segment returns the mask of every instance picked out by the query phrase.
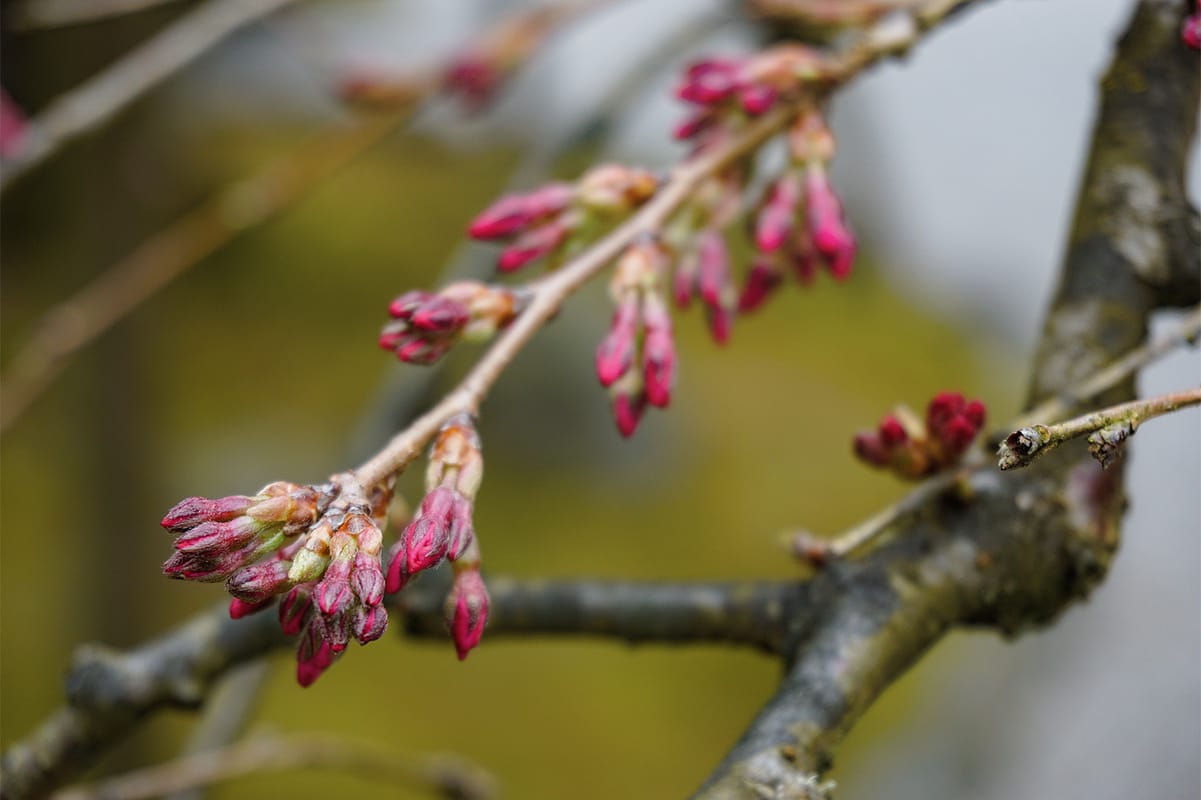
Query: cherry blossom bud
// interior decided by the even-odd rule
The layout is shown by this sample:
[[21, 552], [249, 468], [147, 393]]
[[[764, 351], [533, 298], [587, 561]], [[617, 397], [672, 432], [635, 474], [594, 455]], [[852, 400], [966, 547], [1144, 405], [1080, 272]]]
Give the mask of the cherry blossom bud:
[[277, 559], [273, 559], [244, 567], [231, 575], [227, 581], [226, 588], [234, 597], [250, 603], [257, 603], [272, 597], [286, 590], [292, 585], [288, 578], [291, 561]]
[[479, 645], [486, 623], [489, 611], [490, 599], [478, 568], [469, 568], [456, 572], [451, 590], [447, 598], [445, 607], [447, 620], [459, 659], [464, 660], [472, 649]]
[[284, 596], [280, 603], [279, 613], [281, 628], [286, 635], [294, 635], [298, 633], [304, 628], [313, 607], [313, 600], [312, 596], [313, 584], [303, 584], [294, 587]]
[[820, 165], [810, 164], [805, 171], [805, 196], [809, 233], [815, 250], [822, 256], [835, 279], [842, 280], [848, 276], [852, 268], [856, 247], [856, 241], [846, 222], [841, 203], [831, 185], [824, 169]]
[[478, 215], [469, 226], [468, 233], [473, 238], [481, 240], [502, 239], [521, 232], [566, 210], [574, 195], [574, 188], [569, 184], [555, 183], [526, 194], [515, 194], [502, 197]]
[[723, 304], [723, 295], [730, 284], [729, 258], [724, 237], [715, 230], [707, 229], [698, 236], [698, 286], [700, 294], [705, 303], [710, 306], [719, 306]]
[[612, 413], [619, 432], [624, 437], [628, 438], [633, 435], [646, 409], [647, 397], [641, 376], [637, 370], [631, 370], [610, 388]]
[[445, 556], [450, 543], [449, 522], [445, 519], [434, 520], [429, 517], [420, 517], [411, 523], [404, 533], [406, 544], [406, 573], [415, 574], [437, 565]]
[[503, 81], [504, 74], [497, 67], [489, 55], [479, 52], [468, 52], [456, 58], [444, 74], [443, 83], [447, 91], [459, 95], [470, 109], [475, 112], [481, 111], [491, 102]]
[[0, 89], [0, 157], [11, 158], [19, 155], [25, 144], [28, 137], [28, 123], [24, 112], [13, 101], [5, 90]]
[[391, 549], [389, 559], [389, 566], [386, 576], [385, 591], [390, 594], [400, 591], [408, 582], [412, 574], [407, 570], [408, 558], [403, 536]]
[[898, 407], [897, 412], [883, 417], [875, 432], [858, 433], [854, 441], [855, 454], [862, 460], [877, 467], [886, 467], [901, 477], [915, 479], [952, 466], [961, 458], [984, 425], [985, 411], [983, 404], [975, 400], [968, 402], [960, 393], [944, 392], [936, 395], [929, 403], [924, 423], [905, 407]]
[[242, 516], [226, 522], [204, 522], [178, 536], [174, 542], [174, 546], [178, 551], [186, 553], [213, 554], [240, 548], [244, 546], [264, 530], [264, 526], [248, 517]]
[[770, 110], [776, 102], [779, 96], [778, 92], [774, 87], [758, 84], [751, 84], [739, 90], [739, 99], [741, 106], [746, 113], [752, 116], [759, 116]]
[[1194, 50], [1201, 50], [1201, 11], [1194, 11], [1192, 14], [1186, 17], [1182, 25], [1181, 32], [1181, 38], [1185, 45]]
[[336, 658], [337, 654], [332, 645], [323, 639], [314, 625], [309, 625], [302, 634], [297, 656], [297, 680], [300, 686], [308, 688], [324, 671], [330, 667]]
[[705, 108], [688, 117], [674, 128], [672, 132], [673, 138], [681, 141], [691, 139], [708, 130], [718, 123], [718, 115]]
[[673, 298], [677, 307], [682, 310], [686, 309], [690, 306], [693, 295], [697, 292], [697, 282], [699, 261], [695, 250], [691, 250], [677, 262], [673, 278]]
[[755, 246], [762, 253], [771, 253], [777, 251], [788, 241], [794, 226], [797, 209], [800, 199], [800, 183], [796, 175], [790, 172], [784, 175], [772, 184], [758, 214], [755, 229]]
[[679, 99], [695, 104], [708, 106], [717, 104], [734, 94], [740, 87], [740, 76], [741, 64], [735, 60], [711, 59], [692, 64], [686, 70], [684, 82], [676, 89], [676, 95]]
[[365, 645], [380, 638], [386, 630], [388, 622], [388, 614], [386, 608], [378, 606], [360, 606], [355, 609], [352, 619], [351, 628], [355, 637], [361, 644]]
[[257, 602], [247, 602], [236, 597], [231, 599], [229, 607], [229, 615], [231, 619], [239, 619], [262, 610], [272, 605], [274, 601], [274, 597], [268, 597]]
[[639, 207], [655, 193], [659, 182], [651, 172], [616, 164], [596, 166], [581, 177], [576, 190], [576, 199], [585, 208], [592, 211], [608, 214], [627, 213]]
[[643, 304], [643, 322], [646, 332], [643, 347], [643, 367], [646, 399], [653, 406], [666, 408], [669, 404], [676, 377], [676, 354], [672, 333], [670, 316], [659, 297], [652, 294], [645, 298]]
[[161, 526], [170, 531], [176, 532], [188, 530], [204, 522], [226, 522], [242, 515], [255, 502], [255, 498], [244, 496], [231, 496], [212, 500], [201, 497], [192, 497], [184, 499], [170, 509], [161, 521]]
[[551, 253], [564, 243], [571, 231], [569, 225], [561, 221], [554, 221], [533, 229], [523, 234], [501, 252], [497, 263], [498, 269], [502, 272], [512, 272]]
[[757, 310], [783, 282], [783, 275], [773, 261], [765, 259], [754, 261], [751, 267], [738, 302], [738, 312], [746, 313]]
[[636, 294], [631, 293], [617, 305], [608, 335], [601, 341], [596, 354], [596, 372], [601, 385], [607, 387], [611, 385], [632, 366], [636, 353], [637, 326], [638, 320], [638, 303]]
[[383, 597], [385, 586], [385, 580], [378, 558], [360, 551], [355, 557], [354, 565], [351, 574], [350, 584], [354, 593], [364, 605], [373, 607], [379, 605]]

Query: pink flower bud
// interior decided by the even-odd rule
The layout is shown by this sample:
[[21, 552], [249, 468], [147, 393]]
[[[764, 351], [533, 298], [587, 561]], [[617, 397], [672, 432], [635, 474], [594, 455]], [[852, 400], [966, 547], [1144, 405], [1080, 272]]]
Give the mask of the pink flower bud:
[[632, 393], [619, 392], [614, 395], [612, 401], [612, 412], [618, 429], [622, 436], [628, 438], [633, 435], [645, 411], [647, 400], [646, 394], [643, 390], [639, 389]]
[[407, 568], [407, 553], [403, 538], [395, 544], [391, 551], [388, 571], [386, 576], [385, 591], [390, 594], [400, 591], [407, 583], [411, 576]]
[[317, 605], [324, 616], [331, 616], [341, 614], [349, 609], [354, 600], [349, 581], [342, 579], [330, 580], [328, 575], [318, 583], [314, 594]]
[[340, 653], [345, 649], [351, 638], [352, 612], [349, 610], [335, 614], [315, 614], [311, 619], [309, 625], [323, 639], [330, 644], [333, 652]]
[[328, 642], [323, 640], [314, 626], [310, 625], [305, 630], [302, 636], [297, 655], [297, 681], [301, 687], [308, 687], [333, 663], [337, 655], [334, 649]]
[[275, 597], [268, 597], [257, 602], [248, 602], [235, 597], [231, 599], [229, 607], [229, 615], [231, 619], [239, 619], [265, 609], [273, 604]]
[[28, 134], [28, 124], [25, 114], [12, 100], [6, 91], [0, 88], [0, 157], [9, 158], [17, 156], [25, 145]]
[[887, 448], [893, 448], [903, 443], [908, 439], [908, 435], [903, 426], [897, 418], [891, 414], [884, 417], [878, 428], [879, 438], [883, 445]]
[[178, 536], [174, 542], [174, 546], [179, 552], [213, 555], [242, 548], [263, 530], [263, 526], [248, 517], [242, 516], [227, 522], [204, 522]]
[[878, 435], [872, 432], [861, 432], [855, 435], [853, 442], [854, 453], [859, 459], [875, 466], [886, 466], [890, 460], [889, 450], [881, 441]]
[[755, 310], [761, 306], [782, 283], [784, 277], [772, 261], [758, 260], [752, 264], [738, 302], [738, 312], [747, 313]]
[[281, 628], [286, 635], [294, 635], [298, 633], [304, 628], [313, 605], [312, 593], [313, 585], [308, 583], [293, 587], [281, 600], [279, 608], [279, 615]]
[[643, 348], [643, 373], [647, 402], [663, 409], [669, 405], [672, 390], [675, 384], [677, 358], [672, 334], [670, 317], [667, 310], [656, 295], [648, 295], [643, 304], [643, 321], [646, 332]]
[[511, 272], [545, 256], [559, 247], [567, 238], [572, 229], [562, 221], [553, 221], [524, 233], [511, 245], [502, 251], [498, 260], [498, 269], [503, 272]]
[[468, 229], [468, 235], [477, 240], [486, 240], [499, 239], [518, 233], [531, 224], [534, 218], [529, 212], [529, 208], [523, 195], [507, 195], [496, 201], [477, 216], [471, 223]]
[[733, 318], [733, 312], [723, 305], [707, 307], [707, 319], [712, 337], [717, 344], [723, 345], [728, 342], [732, 328]]
[[425, 516], [420, 516], [410, 524], [404, 533], [406, 556], [405, 570], [410, 576], [438, 565], [445, 556], [450, 543], [448, 519], [435, 519]]
[[414, 328], [431, 333], [452, 333], [462, 329], [467, 323], [470, 317], [468, 309], [458, 302], [439, 295], [434, 295], [431, 299], [414, 310], [410, 318], [410, 322]]
[[833, 189], [823, 168], [819, 165], [810, 165], [805, 171], [805, 196], [809, 233], [815, 249], [822, 256], [835, 279], [842, 280], [848, 276], [853, 264], [856, 247], [855, 239], [846, 222], [841, 203]]
[[966, 402], [963, 394], [952, 392], [940, 392], [933, 397], [928, 406], [926, 424], [930, 432], [937, 436], [945, 425], [963, 411]]
[[406, 321], [410, 320], [414, 312], [435, 297], [432, 293], [415, 290], [411, 290], [397, 297], [390, 303], [388, 312], [391, 317]]
[[447, 558], [455, 562], [472, 543], [474, 539], [473, 512], [473, 505], [467, 498], [460, 495], [456, 497], [450, 520], [450, 531]]
[[470, 651], [480, 643], [489, 612], [490, 598], [478, 569], [464, 569], [455, 575], [454, 582], [446, 602], [447, 619], [459, 659], [464, 660]]
[[167, 512], [161, 522], [162, 527], [173, 532], [185, 531], [203, 522], [223, 522], [231, 520], [244, 514], [256, 498], [244, 496], [230, 496], [212, 500], [200, 497], [192, 497], [184, 499]]
[[608, 335], [601, 341], [596, 354], [596, 373], [602, 386], [608, 387], [629, 370], [633, 363], [636, 353], [636, 345], [638, 314], [637, 296], [631, 293], [620, 303], [615, 311]]
[[291, 560], [273, 559], [244, 567], [233, 573], [227, 581], [226, 588], [234, 597], [250, 603], [257, 603], [270, 598], [288, 589], [291, 584], [288, 578]]
[[791, 173], [787, 173], [773, 183], [758, 214], [755, 231], [755, 246], [762, 253], [772, 253], [781, 248], [788, 240], [793, 229], [797, 208], [800, 198], [800, 186], [796, 176]]
[[723, 295], [730, 284], [729, 258], [724, 237], [714, 229], [707, 229], [698, 236], [698, 287], [702, 298], [707, 305], [714, 307], [723, 305]]
[[779, 96], [778, 91], [770, 86], [758, 84], [751, 84], [739, 90], [739, 100], [744, 111], [751, 116], [759, 116], [770, 110], [775, 104]]
[[472, 111], [480, 111], [492, 101], [503, 81], [504, 73], [493, 63], [493, 59], [482, 53], [470, 52], [457, 58], [445, 72], [443, 82], [448, 92], [458, 94]]
[[388, 612], [383, 606], [368, 607], [360, 606], [355, 609], [352, 619], [352, 632], [361, 645], [365, 645], [380, 638], [386, 630], [388, 622]]
[[714, 105], [732, 95], [739, 87], [740, 63], [732, 60], [712, 59], [690, 65], [686, 71], [684, 83], [677, 88], [676, 94], [679, 99], [699, 105]]
[[673, 138], [680, 141], [691, 139], [712, 128], [718, 121], [718, 116], [707, 108], [693, 114], [677, 125], [672, 132]]
[[1201, 11], [1194, 11], [1194, 13], [1186, 17], [1182, 25], [1181, 34], [1181, 39], [1185, 45], [1194, 50], [1201, 50]]
[[379, 605], [382, 600], [385, 587], [385, 581], [379, 560], [360, 551], [355, 557], [350, 584], [354, 593], [364, 605], [373, 607]]

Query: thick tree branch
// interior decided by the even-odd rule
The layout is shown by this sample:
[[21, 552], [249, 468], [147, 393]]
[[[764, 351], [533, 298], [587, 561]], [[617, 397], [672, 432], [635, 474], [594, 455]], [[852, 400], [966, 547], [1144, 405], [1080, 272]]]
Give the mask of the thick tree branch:
[[[876, 697], [954, 625], [983, 624], [1008, 634], [1054, 619], [1071, 601], [1083, 596], [1104, 576], [1118, 540], [1118, 520], [1123, 504], [1120, 468], [1104, 472], [1076, 445], [1062, 447], [1023, 474], [978, 473], [971, 480], [971, 499], [938, 496], [902, 531], [860, 561], [835, 562], [809, 585], [815, 624], [800, 626], [790, 649], [791, 666], [779, 690], [697, 795], [704, 798], [821, 798], [815, 778], [829, 766], [834, 748]], [[1197, 115], [1199, 82], [1196, 61], [1177, 41], [1183, 4], [1145, 0], [1139, 6], [1103, 84], [1102, 104], [1062, 275], [1035, 365], [1030, 404], [1057, 394], [1141, 343], [1152, 310], [1185, 299], [1172, 291], [1178, 273], [1195, 268], [1197, 252], [1184, 253], [1189, 227], [1179, 224], [1178, 189]], [[1110, 403], [1132, 396], [1132, 378], [1102, 395]]]
[[[289, 644], [271, 611], [234, 621], [223, 605], [128, 653], [93, 645], [80, 647], [67, 678], [68, 706], [59, 710], [28, 738], [6, 750], [0, 762], [0, 787], [5, 798], [41, 797], [80, 770], [148, 714], [167, 707], [196, 708], [203, 702], [213, 682], [233, 667]], [[722, 642], [749, 645], [769, 652], [779, 647], [778, 620], [796, 616], [805, 590], [794, 584], [707, 583], [683, 584], [589, 581], [527, 581], [489, 576], [493, 604], [488, 637], [510, 633], [576, 633], [608, 636], [627, 641]], [[418, 636], [445, 635], [441, 603], [445, 595], [445, 576], [421, 580], [389, 602], [407, 616], [405, 625]]]

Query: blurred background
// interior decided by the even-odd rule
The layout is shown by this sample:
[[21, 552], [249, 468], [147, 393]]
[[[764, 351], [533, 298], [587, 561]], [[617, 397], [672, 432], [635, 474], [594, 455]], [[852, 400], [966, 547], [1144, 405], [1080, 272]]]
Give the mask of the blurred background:
[[[756, 317], [740, 320], [727, 348], [712, 345], [697, 310], [678, 316], [681, 380], [671, 412], [650, 414], [631, 442], [616, 436], [591, 360], [610, 311], [600, 284], [580, 294], [500, 380], [480, 421], [488, 468], [476, 515], [487, 570], [527, 577], [786, 578], [797, 573], [778, 541], [792, 527], [834, 534], [904, 493], [905, 487], [852, 461], [849, 438], [900, 401], [919, 408], [936, 390], [953, 389], [986, 400], [994, 423], [1017, 412], [1087, 147], [1098, 78], [1134, 3], [1119, 0], [987, 3], [932, 35], [904, 62], [881, 66], [836, 99], [832, 126], [841, 143], [834, 174], [865, 247], [850, 283], [784, 291]], [[171, 543], [156, 521], [181, 496], [245, 493], [273, 480], [317, 481], [360, 460], [403, 423], [394, 410], [449, 385], [480, 351], [461, 346], [424, 395], [412, 389], [415, 372], [373, 345], [388, 301], [404, 289], [437, 285], [447, 269], [477, 269], [479, 252], [459, 249], [465, 223], [513, 180], [528, 186], [549, 173], [570, 177], [601, 158], [660, 167], [683, 155], [666, 134], [682, 110], [668, 95], [679, 66], [702, 52], [742, 52], [757, 39], [732, 2], [626, 0], [592, 13], [552, 40], [485, 116], [469, 118], [456, 102], [436, 102], [401, 132], [386, 136], [273, 220], [252, 228], [178, 278], [84, 350], [3, 437], [0, 520], [0, 743], [12, 744], [62, 702], [61, 676], [78, 642], [130, 646], [221, 600], [222, 587], [168, 582], [159, 572]], [[1134, 442], [1123, 550], [1105, 584], [1048, 631], [1006, 643], [993, 636], [953, 634], [887, 694], [852, 733], [834, 768], [840, 798], [1195, 797], [1201, 789], [1201, 517], [1198, 415], [1187, 412], [1147, 425]], [[71, 144], [6, 191], [0, 220], [3, 254], [0, 364], [7, 368], [42, 314], [178, 217], [267, 163], [362, 122], [338, 102], [332, 87], [353, 66], [402, 71], [435, 63], [513, 7], [509, 3], [417, 0], [294, 3], [231, 36], [93, 133]], [[721, 648], [630, 647], [584, 640], [489, 640], [460, 665], [450, 644], [389, 637], [349, 655], [308, 691], [295, 686], [291, 652], [273, 656], [249, 729], [339, 733], [415, 753], [455, 750], [495, 772], [509, 798], [675, 797], [699, 784], [773, 690], [779, 665], [757, 654]], [[0, 78], [14, 102], [32, 114], [198, 4], [174, 2], [93, 24], [18, 31], [6, 4]], [[292, 772], [218, 786], [212, 796], [410, 796], [378, 781], [326, 772]], [[115, 749], [94, 774], [162, 761], [182, 748], [196, 717], [166, 712]], [[1167, 358], [1139, 380], [1145, 393], [1196, 385], [1201, 363], [1194, 351]], [[399, 486], [410, 500], [420, 496], [416, 469]], [[1195, 158], [1188, 177], [1194, 198], [1201, 183]]]

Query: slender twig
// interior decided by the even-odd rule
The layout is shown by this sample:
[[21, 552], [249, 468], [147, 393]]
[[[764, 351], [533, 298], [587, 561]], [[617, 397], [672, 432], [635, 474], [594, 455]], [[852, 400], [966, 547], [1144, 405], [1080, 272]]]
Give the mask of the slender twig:
[[[782, 105], [755, 120], [725, 142], [676, 167], [657, 194], [632, 217], [550, 275], [531, 284], [532, 301], [512, 325], [505, 330], [454, 390], [390, 441], [377, 454], [353, 471], [360, 485], [372, 486], [405, 468], [449, 418], [463, 412], [475, 414], [490, 388], [528, 341], [578, 288], [604, 269], [633, 241], [660, 228], [702, 183], [734, 161], [750, 153], [787, 126], [810, 100], [803, 97]], [[870, 29], [830, 63], [829, 82], [840, 86], [879, 59], [905, 50], [919, 38], [920, 33], [970, 0], [939, 0], [923, 8], [923, 15], [894, 19]]]
[[[224, 188], [204, 205], [173, 222], [71, 297], [47, 311], [0, 381], [0, 432], [12, 425], [59, 375], [73, 356], [164, 286], [247, 231], [263, 224], [307, 197], [315, 187], [405, 123], [416, 107], [438, 91], [445, 69], [420, 70], [392, 83], [396, 96], [388, 111], [371, 115], [349, 128], [340, 128], [313, 138], [307, 145], [270, 163], [263, 169]], [[495, 30], [518, 25], [523, 18], [542, 20], [543, 35], [526, 39], [524, 58], [529, 58], [552, 33], [570, 20], [601, 6], [602, 2], [572, 3], [541, 7], [504, 20]]]
[[78, 87], [62, 95], [30, 121], [25, 142], [17, 156], [0, 164], [0, 191], [8, 187], [14, 179], [48, 158], [69, 141], [102, 125], [138, 98], [237, 30], [287, 5], [293, 0], [211, 0], [197, 7]]
[[1116, 456], [1125, 440], [1134, 433], [1142, 422], [1193, 405], [1201, 404], [1201, 388], [1197, 388], [1129, 402], [1098, 410], [1060, 423], [1049, 425], [1037, 424], [1019, 429], [1010, 434], [998, 448], [998, 466], [1003, 470], [1027, 466], [1035, 459], [1067, 441], [1089, 433], [1089, 452], [1106, 467]]
[[1201, 305], [1186, 314], [1172, 330], [1150, 342], [1131, 350], [1080, 382], [1024, 413], [1006, 426], [1006, 431], [1014, 430], [1044, 422], [1060, 420], [1082, 403], [1095, 397], [1113, 387], [1143, 367], [1186, 345], [1195, 345], [1201, 334]]
[[484, 800], [495, 795], [496, 780], [481, 768], [455, 756], [435, 755], [421, 757], [393, 752], [370, 742], [356, 742], [320, 733], [304, 733], [279, 736], [259, 735], [219, 749], [187, 756], [88, 785], [69, 788], [55, 795], [55, 800], [142, 800], [231, 780], [253, 774], [301, 769], [326, 769], [351, 772], [360, 777], [371, 777], [391, 785], [426, 791], [455, 800]]
[[12, 4], [6, 20], [11, 30], [21, 32], [97, 22], [117, 16], [135, 13], [178, 2], [180, 0], [24, 0]]

